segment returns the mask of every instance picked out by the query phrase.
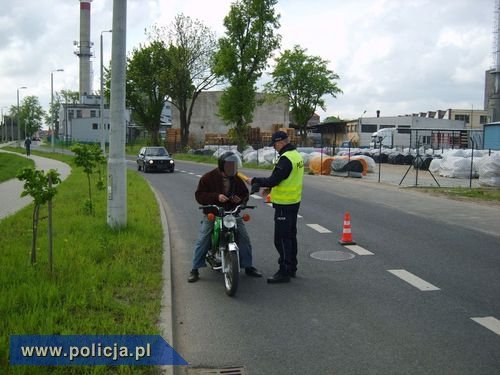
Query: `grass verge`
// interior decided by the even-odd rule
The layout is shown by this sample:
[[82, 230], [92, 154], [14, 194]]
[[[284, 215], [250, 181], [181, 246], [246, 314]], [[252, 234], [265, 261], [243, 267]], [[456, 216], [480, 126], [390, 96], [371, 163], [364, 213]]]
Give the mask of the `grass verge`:
[[467, 188], [459, 187], [454, 188], [444, 187], [439, 188], [437, 187], [420, 187], [415, 189], [417, 191], [427, 193], [437, 196], [444, 196], [448, 198], [454, 199], [471, 201], [484, 202], [500, 203], [500, 189], [492, 187]]
[[[72, 165], [72, 174], [58, 186], [58, 192], [53, 201], [54, 255], [54, 273], [50, 273], [48, 267], [47, 219], [39, 224], [37, 247], [38, 264], [30, 266], [32, 205], [0, 221], [1, 242], [0, 249], [3, 258], [0, 264], [0, 315], [1, 319], [0, 362], [0, 373], [23, 374], [98, 374], [119, 373], [150, 374], [156, 371], [153, 367], [103, 366], [38, 367], [22, 366], [8, 367], [9, 334], [160, 334], [157, 324], [160, 313], [162, 278], [162, 245], [163, 237], [158, 206], [153, 193], [144, 179], [132, 170], [127, 173], [128, 211], [127, 228], [117, 231], [111, 230], [106, 223], [107, 212], [106, 191], [93, 188], [94, 216], [86, 215], [85, 204], [87, 197], [86, 176], [81, 169], [74, 165], [70, 156], [40, 153], [43, 157], [52, 157]], [[43, 207], [40, 216], [47, 217], [47, 207]]]
[[10, 179], [16, 178], [17, 173], [24, 168], [34, 167], [34, 160], [21, 156], [15, 154], [0, 152], [0, 182], [6, 181]]

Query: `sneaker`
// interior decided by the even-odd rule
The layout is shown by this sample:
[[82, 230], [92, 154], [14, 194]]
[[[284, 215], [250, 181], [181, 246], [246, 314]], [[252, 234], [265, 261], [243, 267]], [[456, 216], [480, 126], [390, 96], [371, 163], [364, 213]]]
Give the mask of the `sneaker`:
[[190, 273], [188, 278], [188, 282], [193, 283], [191, 282], [196, 282], [199, 278], [199, 271], [197, 269], [193, 269]]

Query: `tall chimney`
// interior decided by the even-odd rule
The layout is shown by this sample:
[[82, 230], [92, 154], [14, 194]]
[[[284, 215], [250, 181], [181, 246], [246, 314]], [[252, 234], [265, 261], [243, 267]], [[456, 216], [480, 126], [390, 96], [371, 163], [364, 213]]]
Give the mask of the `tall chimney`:
[[77, 50], [75, 53], [79, 58], [79, 88], [80, 100], [82, 101], [83, 97], [92, 93], [91, 80], [91, 67], [90, 59], [92, 56], [92, 50], [91, 52], [92, 43], [90, 40], [90, 24], [91, 0], [80, 0], [80, 39]]

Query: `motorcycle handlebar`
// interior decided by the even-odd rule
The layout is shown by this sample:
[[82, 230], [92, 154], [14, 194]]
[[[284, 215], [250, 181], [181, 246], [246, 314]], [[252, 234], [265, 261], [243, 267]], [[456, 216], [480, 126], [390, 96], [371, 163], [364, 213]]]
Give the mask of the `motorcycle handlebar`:
[[241, 204], [235, 207], [235, 209], [231, 210], [226, 210], [222, 207], [217, 205], [211, 204], [209, 205], [203, 205], [199, 206], [199, 209], [209, 208], [213, 208], [220, 212], [222, 211], [225, 214], [235, 214], [244, 209], [253, 209], [257, 207], [243, 204]]

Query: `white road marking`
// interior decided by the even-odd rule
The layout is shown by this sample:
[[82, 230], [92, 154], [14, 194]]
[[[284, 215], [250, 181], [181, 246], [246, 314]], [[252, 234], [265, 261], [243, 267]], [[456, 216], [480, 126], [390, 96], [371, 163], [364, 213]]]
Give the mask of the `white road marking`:
[[497, 319], [493, 317], [476, 317], [471, 319], [481, 325], [490, 330], [498, 335], [500, 335], [500, 321]]
[[403, 280], [422, 291], [432, 291], [439, 290], [441, 289], [431, 284], [411, 273], [405, 270], [401, 269], [394, 270], [387, 270], [391, 273]]
[[331, 233], [331, 231], [325, 228], [318, 224], [308, 224], [306, 225], [320, 233]]
[[371, 252], [358, 245], [345, 245], [344, 247], [348, 248], [350, 250], [359, 255], [373, 255], [375, 254]]
[[255, 198], [253, 199], [257, 199], [259, 200], [263, 199], [262, 196], [261, 196], [257, 194], [252, 194], [251, 197]]

